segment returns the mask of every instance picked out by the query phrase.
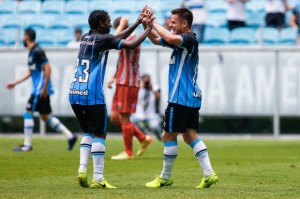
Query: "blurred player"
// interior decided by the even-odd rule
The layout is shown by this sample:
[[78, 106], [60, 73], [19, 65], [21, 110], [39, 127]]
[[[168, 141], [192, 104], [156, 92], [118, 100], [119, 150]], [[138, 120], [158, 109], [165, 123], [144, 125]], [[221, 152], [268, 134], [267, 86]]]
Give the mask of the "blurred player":
[[85, 134], [81, 141], [80, 152], [80, 164], [78, 178], [79, 185], [83, 187], [89, 187], [89, 183], [87, 177], [87, 167], [90, 154], [92, 154], [94, 167], [94, 173], [91, 187], [96, 188], [116, 188], [108, 183], [103, 177], [104, 162], [107, 119], [107, 113], [106, 104], [103, 91], [103, 83], [109, 50], [114, 49], [134, 49], [139, 46], [142, 41], [144, 41], [152, 28], [152, 23], [153, 19], [147, 17], [146, 21], [147, 25], [147, 29], [140, 35], [129, 41], [125, 40], [142, 21], [145, 15], [142, 11], [134, 25], [119, 33], [116, 36], [109, 34], [111, 26], [111, 19], [107, 12], [100, 10], [95, 10], [90, 15], [88, 21], [91, 29], [88, 34], [82, 35], [80, 49], [76, 63], [75, 76], [71, 85], [69, 93], [69, 100], [73, 110], [79, 122], [81, 127]]
[[[136, 49], [125, 49], [119, 50], [119, 58], [117, 66], [117, 70], [113, 77], [108, 83], [108, 87], [112, 88], [111, 86], [116, 78], [116, 90], [113, 99], [111, 118], [111, 121], [122, 129], [125, 150], [116, 156], [112, 156], [112, 159], [119, 160], [134, 159], [133, 154], [132, 148], [133, 136], [137, 137], [140, 143], [139, 148], [137, 155], [142, 155], [145, 151], [147, 147], [151, 142], [152, 138], [143, 134], [130, 120], [130, 114], [136, 112], [136, 107], [139, 88], [140, 75], [139, 72], [139, 67], [140, 45]], [[126, 17], [118, 18], [114, 21], [114, 27], [117, 31], [113, 34], [117, 34], [121, 31], [127, 28], [128, 20], [127, 16]], [[130, 41], [136, 37], [134, 33], [133, 33], [127, 37], [125, 41]], [[119, 22], [122, 20], [122, 23]]]
[[160, 140], [162, 140], [161, 135], [162, 130], [161, 125], [161, 118], [159, 114], [159, 106], [160, 94], [160, 90], [158, 85], [152, 86], [151, 80], [149, 75], [144, 75], [141, 79], [140, 89], [138, 94], [138, 98], [136, 112], [132, 115], [131, 115], [130, 119], [140, 130], [146, 134], [149, 130], [156, 135], [156, 137]]
[[[208, 155], [206, 146], [197, 135], [199, 124], [199, 112], [201, 105], [202, 94], [197, 84], [198, 62], [198, 42], [195, 34], [191, 32], [191, 27], [193, 19], [193, 15], [190, 10], [183, 8], [179, 8], [172, 11], [172, 14], [170, 26], [173, 30], [173, 34], [154, 21], [153, 26], [157, 32], [151, 31], [148, 37], [154, 44], [168, 47], [174, 49], [170, 59], [169, 74], [169, 91], [168, 106], [165, 112], [164, 130], [162, 137], [164, 144], [164, 160], [162, 173], [153, 181], [146, 184], [147, 187], [155, 188], [156, 187], [169, 186], [173, 184], [172, 169], [178, 153], [177, 136], [181, 132], [184, 140], [193, 150], [197, 159], [202, 167], [204, 174], [201, 184], [195, 188], [207, 188], [218, 181], [218, 177], [213, 171]], [[148, 27], [143, 22], [144, 28]], [[149, 12], [153, 13], [151, 7]]]
[[47, 124], [58, 132], [63, 133], [67, 138], [69, 142], [69, 146], [68, 150], [72, 150], [73, 147], [78, 137], [73, 134], [55, 117], [51, 116], [51, 110], [49, 94], [50, 95], [54, 94], [53, 90], [52, 85], [50, 78], [51, 72], [51, 68], [49, 63], [46, 57], [44, 52], [35, 42], [36, 35], [34, 30], [26, 28], [23, 41], [25, 46], [29, 49], [28, 71], [20, 78], [17, 80], [7, 84], [7, 88], [10, 89], [14, 88], [15, 85], [20, 83], [26, 80], [31, 76], [33, 83], [33, 89], [29, 100], [26, 106], [26, 110], [24, 114], [24, 130], [25, 140], [23, 145], [17, 148], [14, 148], [13, 151], [32, 151], [32, 145], [31, 140], [34, 127], [34, 121], [33, 112], [38, 111], [42, 120], [46, 122]]

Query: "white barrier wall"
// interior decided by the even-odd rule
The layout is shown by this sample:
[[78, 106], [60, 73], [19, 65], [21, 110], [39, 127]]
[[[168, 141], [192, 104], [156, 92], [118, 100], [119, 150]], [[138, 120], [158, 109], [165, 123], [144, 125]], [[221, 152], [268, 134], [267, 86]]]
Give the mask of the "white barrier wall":
[[[255, 116], [272, 116], [274, 113], [274, 96], [275, 91], [279, 91], [279, 104], [280, 115], [291, 116], [300, 116], [300, 55], [299, 57], [300, 50], [286, 51], [288, 50], [279, 51], [278, 56], [279, 71], [278, 76], [278, 81], [276, 84], [276, 57], [275, 48], [251, 50], [241, 49], [229, 50], [214, 48], [208, 50], [202, 49], [199, 54], [198, 84], [203, 92], [203, 98], [201, 111], [201, 115], [232, 116], [248, 115]], [[5, 84], [21, 76], [27, 69], [27, 61], [28, 51], [22, 50], [20, 51], [8, 51], [0, 52], [0, 115], [22, 115], [31, 92], [31, 80], [29, 79], [25, 82], [16, 86], [12, 91], [6, 89]], [[51, 78], [54, 88], [55, 93], [51, 98], [51, 103], [54, 115], [72, 116], [74, 115], [69, 104], [68, 97], [68, 90], [74, 75], [75, 63], [77, 55], [77, 51], [57, 49], [47, 49], [46, 54], [52, 67], [52, 73]], [[161, 113], [163, 114], [167, 105], [168, 91], [168, 67], [171, 51], [161, 48], [154, 49], [143, 49], [141, 53], [140, 64], [141, 75], [146, 73], [151, 75], [154, 84], [159, 83], [161, 87]], [[111, 51], [109, 55], [105, 82], [104, 87], [108, 109], [110, 114], [111, 105], [114, 89], [107, 89], [107, 82], [115, 72], [118, 55], [117, 51]]]

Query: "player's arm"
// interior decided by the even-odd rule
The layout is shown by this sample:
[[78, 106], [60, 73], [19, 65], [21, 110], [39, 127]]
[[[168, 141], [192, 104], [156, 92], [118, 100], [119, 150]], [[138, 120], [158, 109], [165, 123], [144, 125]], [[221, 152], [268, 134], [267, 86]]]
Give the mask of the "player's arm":
[[168, 43], [171, 44], [179, 46], [182, 42], [182, 37], [177, 35], [173, 35], [170, 31], [167, 30], [156, 22], [155, 20], [153, 23], [153, 25], [154, 27], [160, 37]]
[[25, 73], [18, 79], [14, 81], [7, 84], [6, 86], [9, 90], [10, 89], [14, 88], [14, 86], [24, 81], [30, 77], [31, 73], [30, 69], [27, 69], [29, 70]]
[[296, 22], [296, 14], [295, 13], [291, 16], [290, 21], [290, 26], [296, 28], [298, 28], [298, 24]]
[[116, 77], [117, 72], [115, 72], [113, 76], [109, 82], [108, 83], [108, 88], [110, 88], [111, 90], [112, 86], [111, 85], [113, 84]]
[[146, 23], [147, 27], [145, 31], [138, 36], [133, 39], [129, 41], [126, 41], [126, 40], [122, 42], [120, 47], [123, 48], [129, 49], [133, 49], [137, 47], [144, 41], [151, 31], [153, 26], [153, 22], [155, 18], [151, 16], [153, 15], [152, 14], [148, 14], [146, 18]]
[[[146, 5], [141, 12], [136, 22], [131, 26], [126, 29], [124, 28], [127, 26], [128, 22], [128, 18], [126, 17], [122, 17], [120, 23], [119, 27], [117, 28], [115, 36], [121, 39], [126, 39], [136, 28], [139, 24], [141, 24], [143, 19], [146, 14], [144, 13], [147, 8], [146, 9]], [[122, 27], [121, 25], [122, 23]]]
[[46, 98], [48, 96], [48, 92], [47, 90], [50, 79], [51, 73], [51, 68], [49, 62], [47, 62], [44, 66], [45, 80], [44, 85], [41, 92], [40, 97], [41, 98]]
[[121, 33], [128, 25], [129, 18], [127, 16], [123, 16], [120, 21], [120, 24], [119, 25], [115, 31], [113, 35], [114, 35], [119, 38], [122, 39], [124, 39], [119, 37], [119, 33]]
[[[161, 45], [161, 42], [159, 40], [160, 36], [153, 30], [151, 30], [148, 36], [148, 37], [153, 44], [157, 45]], [[144, 19], [142, 23], [144, 30], [147, 28], [146, 22]]]

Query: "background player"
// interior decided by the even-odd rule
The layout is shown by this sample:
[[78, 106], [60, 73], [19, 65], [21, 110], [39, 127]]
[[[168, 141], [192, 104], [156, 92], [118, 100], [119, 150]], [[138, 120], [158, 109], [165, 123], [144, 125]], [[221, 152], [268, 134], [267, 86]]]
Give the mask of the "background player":
[[162, 140], [161, 135], [162, 130], [161, 125], [161, 118], [159, 112], [160, 90], [159, 86], [157, 85], [152, 86], [151, 80], [149, 75], [143, 75], [141, 79], [140, 88], [138, 95], [137, 107], [135, 113], [131, 115], [130, 120], [145, 134], [149, 132], [149, 130], [156, 135], [156, 137], [160, 140]]
[[[193, 15], [190, 10], [183, 8], [179, 8], [172, 11], [170, 26], [173, 30], [173, 34], [154, 21], [153, 26], [157, 32], [151, 31], [148, 37], [154, 44], [159, 45], [166, 46], [173, 49], [170, 61], [169, 72], [169, 93], [168, 106], [165, 112], [164, 130], [162, 137], [165, 146], [164, 153], [163, 171], [155, 180], [145, 185], [152, 188], [172, 185], [173, 179], [171, 175], [173, 166], [175, 162], [178, 153], [177, 136], [181, 132], [185, 142], [193, 149], [194, 153], [202, 168], [204, 173], [204, 177], [201, 184], [195, 188], [207, 188], [218, 181], [218, 178], [212, 169], [205, 144], [198, 138], [197, 133], [199, 125], [199, 112], [201, 105], [202, 94], [197, 84], [198, 62], [198, 42], [195, 34], [191, 32], [191, 27], [193, 19]], [[153, 13], [151, 7], [149, 12]], [[143, 27], [146, 28], [145, 22]]]
[[33, 112], [38, 111], [42, 120], [46, 122], [47, 124], [58, 132], [62, 133], [68, 138], [69, 146], [68, 150], [72, 150], [73, 147], [78, 137], [73, 134], [55, 117], [51, 116], [51, 110], [49, 94], [50, 95], [54, 94], [50, 78], [51, 72], [51, 68], [43, 50], [35, 43], [35, 39], [36, 35], [34, 30], [30, 29], [26, 29], [23, 40], [24, 46], [28, 48], [29, 51], [28, 70], [23, 76], [7, 85], [7, 89], [12, 89], [15, 85], [27, 80], [31, 75], [33, 83], [33, 89], [24, 114], [24, 133], [25, 137], [24, 144], [18, 148], [14, 148], [13, 151], [32, 151], [32, 145], [31, 140], [34, 127], [34, 121]]
[[80, 164], [78, 177], [79, 185], [83, 187], [89, 187], [89, 183], [87, 177], [87, 166], [90, 154], [92, 154], [94, 167], [94, 174], [91, 187], [96, 188], [116, 188], [107, 183], [103, 177], [105, 148], [107, 118], [107, 113], [106, 104], [103, 91], [103, 83], [108, 55], [109, 49], [117, 49], [119, 50], [123, 48], [134, 49], [140, 45], [145, 39], [152, 29], [152, 19], [148, 17], [145, 21], [147, 28], [142, 34], [129, 41], [125, 40], [142, 21], [145, 15], [144, 8], [137, 20], [133, 25], [114, 36], [109, 33], [112, 26], [110, 17], [107, 12], [100, 10], [96, 10], [91, 13], [88, 20], [91, 29], [88, 34], [82, 35], [80, 48], [77, 60], [77, 65], [75, 71], [75, 76], [71, 85], [69, 93], [69, 100], [73, 110], [79, 122], [81, 127], [85, 134], [81, 141], [80, 152]]
[[[148, 145], [151, 143], [152, 139], [150, 136], [146, 136], [130, 121], [130, 117], [131, 113], [135, 113], [136, 109], [139, 88], [140, 76], [139, 71], [139, 67], [140, 45], [134, 49], [125, 49], [119, 50], [119, 59], [117, 64], [117, 68], [116, 72], [112, 78], [108, 83], [108, 87], [112, 88], [111, 86], [116, 78], [116, 90], [113, 99], [111, 121], [122, 129], [125, 150], [116, 156], [112, 156], [112, 159], [121, 160], [130, 159], [134, 159], [133, 154], [132, 148], [133, 136], [137, 138], [140, 144], [139, 149], [136, 155], [142, 155], [145, 151]], [[117, 18], [114, 22], [114, 27], [116, 30], [114, 34], [115, 35], [127, 28], [128, 24], [128, 17], [123, 17], [121, 18]], [[130, 36], [126, 38], [126, 41], [130, 41], [136, 37], [134, 31]]]

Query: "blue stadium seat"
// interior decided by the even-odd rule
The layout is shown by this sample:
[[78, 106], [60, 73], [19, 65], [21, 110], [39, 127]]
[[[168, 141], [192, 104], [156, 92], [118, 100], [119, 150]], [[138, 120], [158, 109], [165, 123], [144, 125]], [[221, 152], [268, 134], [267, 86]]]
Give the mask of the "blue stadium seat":
[[75, 35], [74, 31], [75, 33], [74, 29], [71, 29], [67, 30], [63, 30], [59, 33], [58, 38], [58, 42], [57, 40], [58, 45], [67, 45], [70, 41], [75, 40]]
[[298, 35], [298, 29], [296, 28], [285, 28], [280, 31], [280, 43], [286, 44], [289, 45], [294, 45], [296, 44], [296, 40]]
[[110, 11], [111, 6], [111, 2], [109, 1], [105, 3], [102, 2], [104, 1], [91, 1], [89, 4], [88, 8], [88, 12], [90, 13], [95, 10], [104, 10], [110, 14], [113, 14]]
[[265, 3], [267, 2], [263, 1], [249, 1], [247, 2], [246, 3], [246, 11], [249, 13], [263, 13], [265, 8]]
[[226, 15], [225, 13], [208, 13], [207, 15], [206, 22], [206, 26], [209, 27], [223, 27], [227, 26], [227, 22]]
[[8, 43], [8, 35], [7, 31], [3, 30], [0, 30], [0, 46], [6, 46]]
[[[7, 45], [12, 46], [14, 46], [16, 44], [17, 36], [17, 29], [13, 28], [11, 29], [7, 29], [8, 34]], [[23, 39], [22, 37], [22, 40], [18, 34], [19, 39], [20, 43]], [[23, 46], [23, 41], [22, 44]]]
[[206, 1], [206, 4], [207, 12], [212, 13], [226, 13], [227, 11], [228, 3], [225, 1], [218, 1], [217, 3], [214, 1]]
[[81, 29], [84, 28], [89, 28], [89, 24], [88, 21], [89, 15], [77, 15], [79, 16], [75, 16], [73, 22], [74, 20], [74, 22], [73, 26], [76, 27], [80, 27]]
[[124, 2], [120, 1], [114, 1], [112, 2], [111, 11], [114, 13], [126, 14], [130, 14], [134, 11], [135, 3], [137, 2], [132, 1], [128, 1]]
[[62, 14], [64, 10], [64, 4], [66, 4], [62, 1], [47, 1], [42, 4], [41, 12], [47, 14]]
[[14, 14], [16, 12], [17, 8], [17, 2], [7, 1], [3, 1], [5, 2], [0, 2], [0, 14]]
[[156, 1], [154, 0], [152, 1], [138, 1], [135, 3], [135, 7], [134, 9], [136, 13], [141, 13], [141, 11], [144, 7], [146, 5], [151, 6], [152, 9], [154, 13], [155, 16], [156, 13], [160, 13], [162, 8], [161, 9], [161, 5], [160, 1]]
[[293, 14], [293, 11], [289, 10], [285, 13], [285, 22], [287, 27], [291, 26], [290, 25], [290, 19]]
[[23, 24], [22, 21], [23, 23], [21, 16], [19, 15], [7, 15], [3, 16], [1, 27], [4, 28], [21, 28]]
[[160, 5], [161, 5], [161, 11], [164, 13], [169, 11], [173, 11], [171, 10], [181, 7], [183, 1], [176, 1], [173, 0], [169, 1], [162, 1]]
[[[275, 44], [279, 42], [279, 33], [278, 29], [270, 27], [266, 27], [264, 28], [263, 29], [262, 40], [263, 44]], [[258, 29], [255, 34], [255, 39], [254, 39], [255, 41], [253, 42], [259, 42], [261, 33], [259, 32], [262, 30]]]
[[80, 1], [70, 1], [66, 3], [65, 8], [65, 12], [69, 14], [82, 14], [86, 13], [88, 6], [88, 2]]
[[19, 4], [18, 12], [22, 14], [36, 14], [40, 12], [41, 6], [41, 2], [37, 1], [24, 1], [26, 2], [21, 1]]
[[261, 27], [259, 26], [264, 26], [265, 24], [265, 18], [264, 13], [247, 13], [247, 17], [246, 21], [247, 27], [256, 28]]
[[37, 31], [36, 34], [36, 43], [40, 45], [41, 46], [55, 46], [57, 41], [57, 36], [58, 32], [54, 30], [40, 30], [42, 31]]
[[254, 30], [251, 28], [237, 28], [233, 30], [232, 30], [230, 34], [230, 43], [239, 44], [249, 44], [253, 42], [254, 34]]
[[49, 16], [47, 15], [34, 15], [30, 17], [29, 16], [28, 22], [27, 20], [26, 28], [30, 28], [34, 29], [35, 28], [46, 29], [48, 26]]
[[58, 15], [53, 17], [50, 23], [50, 26], [49, 27], [53, 29], [68, 29], [72, 27], [72, 20], [71, 16], [67, 15]]
[[228, 43], [229, 39], [229, 30], [226, 28], [206, 28], [204, 34], [204, 43], [209, 44], [223, 44]]

